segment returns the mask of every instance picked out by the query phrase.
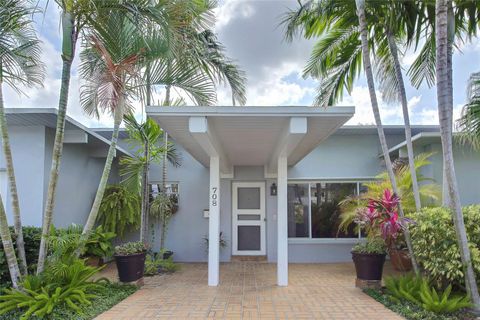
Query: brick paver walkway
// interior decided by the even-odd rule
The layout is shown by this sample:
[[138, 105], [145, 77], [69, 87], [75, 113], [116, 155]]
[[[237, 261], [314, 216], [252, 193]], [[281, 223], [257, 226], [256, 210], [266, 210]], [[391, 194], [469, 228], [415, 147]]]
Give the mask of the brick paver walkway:
[[145, 286], [131, 296], [97, 318], [102, 320], [113, 319], [252, 319], [379, 319], [385, 320], [401, 318], [354, 287], [354, 271], [352, 263], [338, 264], [289, 264], [289, 287], [276, 287], [276, 264], [245, 262], [221, 264], [220, 275], [220, 285], [216, 287], [207, 287], [207, 264], [181, 264], [181, 270], [174, 274], [145, 278]]

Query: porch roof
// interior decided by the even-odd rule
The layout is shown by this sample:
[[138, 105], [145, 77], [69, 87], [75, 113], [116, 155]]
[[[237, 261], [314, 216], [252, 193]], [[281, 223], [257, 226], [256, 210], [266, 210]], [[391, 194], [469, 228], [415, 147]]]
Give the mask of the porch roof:
[[303, 107], [147, 107], [147, 115], [155, 120], [174, 140], [185, 148], [194, 158], [208, 168], [210, 156], [218, 156], [221, 161], [221, 171], [225, 174], [233, 173], [233, 165], [258, 166], [265, 166], [267, 173], [275, 174], [278, 155], [287, 156], [288, 165], [294, 165], [307, 155], [322, 141], [334, 132], [353, 116], [355, 107], [331, 107], [325, 108]]

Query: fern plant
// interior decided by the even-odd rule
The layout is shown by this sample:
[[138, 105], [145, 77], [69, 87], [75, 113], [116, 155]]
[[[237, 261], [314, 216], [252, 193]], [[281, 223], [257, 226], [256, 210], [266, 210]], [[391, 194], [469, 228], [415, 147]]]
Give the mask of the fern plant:
[[452, 286], [450, 285], [442, 292], [437, 292], [434, 287], [430, 287], [427, 283], [423, 283], [419, 292], [419, 296], [421, 301], [422, 307], [426, 310], [431, 311], [437, 313], [451, 313], [471, 306], [470, 300], [468, 296], [463, 295], [459, 295], [450, 297]]
[[404, 299], [409, 301], [415, 304], [419, 304], [418, 292], [426, 280], [418, 276], [409, 274], [396, 277], [387, 277], [385, 280], [385, 285], [390, 299], [395, 302], [400, 303]]
[[140, 222], [140, 199], [139, 195], [130, 191], [125, 187], [121, 185], [111, 185], [106, 188], [104, 197], [100, 206], [99, 212], [97, 220], [104, 230], [104, 232], [113, 232], [122, 237], [127, 228], [138, 229]]

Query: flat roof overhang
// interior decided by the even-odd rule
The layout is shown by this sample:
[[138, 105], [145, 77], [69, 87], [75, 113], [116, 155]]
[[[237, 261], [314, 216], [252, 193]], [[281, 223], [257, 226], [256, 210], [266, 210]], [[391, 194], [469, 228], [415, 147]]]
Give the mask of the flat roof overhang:
[[225, 175], [233, 175], [233, 166], [237, 165], [250, 166], [265, 166], [266, 176], [275, 176], [277, 168], [277, 160], [279, 156], [287, 157], [288, 165], [295, 165], [308, 154], [321, 142], [333, 133], [353, 116], [355, 107], [330, 107], [326, 108], [308, 107], [153, 107], [147, 107], [147, 115], [155, 120], [175, 141], [181, 145], [196, 159], [207, 168], [211, 156], [219, 156], [221, 172]]

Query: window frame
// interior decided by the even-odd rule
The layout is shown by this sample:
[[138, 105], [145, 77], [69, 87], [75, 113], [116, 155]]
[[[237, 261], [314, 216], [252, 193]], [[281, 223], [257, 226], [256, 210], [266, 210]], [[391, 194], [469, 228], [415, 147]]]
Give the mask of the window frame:
[[312, 184], [321, 183], [349, 183], [356, 184], [356, 191], [355, 195], [358, 195], [360, 192], [360, 183], [371, 182], [375, 180], [374, 178], [351, 179], [349, 178], [347, 179], [303, 179], [299, 180], [295, 179], [290, 179], [287, 181], [287, 185], [300, 184], [308, 184], [308, 189], [309, 207], [308, 211], [309, 217], [308, 216], [309, 226], [309, 237], [288, 237], [288, 243], [293, 244], [353, 244], [358, 242], [358, 240], [363, 239], [361, 232], [359, 232], [359, 237], [349, 238], [312, 238], [312, 227], [311, 223], [312, 219], [311, 191]]

